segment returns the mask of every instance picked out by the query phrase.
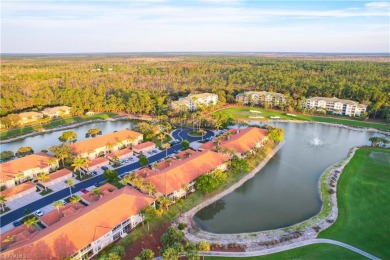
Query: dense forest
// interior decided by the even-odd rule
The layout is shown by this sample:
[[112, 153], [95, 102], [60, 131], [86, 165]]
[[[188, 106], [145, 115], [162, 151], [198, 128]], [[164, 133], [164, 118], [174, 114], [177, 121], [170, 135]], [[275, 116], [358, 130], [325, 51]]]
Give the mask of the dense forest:
[[169, 102], [189, 93], [206, 91], [217, 93], [222, 101], [233, 102], [236, 94], [244, 90], [263, 90], [283, 93], [289, 96], [292, 107], [298, 107], [301, 99], [312, 96], [321, 96], [351, 99], [369, 105], [369, 111], [376, 113], [388, 108], [390, 97], [390, 62], [359, 61], [308, 60], [295, 58], [256, 57], [244, 56], [173, 56], [169, 57], [104, 56], [60, 57], [2, 57], [1, 71], [0, 110], [1, 115], [56, 105], [71, 105], [73, 114], [83, 114], [86, 110], [116, 112], [159, 114], [165, 111]]

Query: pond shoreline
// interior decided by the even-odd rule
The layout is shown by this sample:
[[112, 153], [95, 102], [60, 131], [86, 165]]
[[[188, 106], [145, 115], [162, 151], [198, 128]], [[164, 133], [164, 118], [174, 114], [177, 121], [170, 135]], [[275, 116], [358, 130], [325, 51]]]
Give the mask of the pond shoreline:
[[0, 144], [10, 143], [11, 142], [16, 141], [30, 137], [36, 136], [63, 130], [72, 129], [72, 128], [80, 126], [89, 124], [102, 122], [109, 121], [130, 120], [144, 120], [141, 118], [136, 118], [138, 119], [130, 118], [132, 117], [125, 115], [127, 116], [121, 116], [113, 118], [103, 119], [96, 119], [80, 122], [71, 123], [55, 127], [49, 129], [45, 129], [42, 131], [36, 132], [36, 131], [29, 133], [10, 138], [0, 140]]
[[[358, 149], [357, 147], [352, 148], [345, 159], [330, 166], [322, 173], [318, 184], [318, 188], [321, 196], [322, 203], [321, 210], [313, 217], [291, 226], [272, 230], [245, 233], [229, 234], [220, 234], [208, 232], [203, 230], [194, 222], [193, 217], [199, 210], [209, 205], [215, 201], [230, 193], [240, 186], [246, 181], [254, 176], [272, 157], [280, 148], [278, 145], [273, 151], [263, 162], [244, 178], [226, 190], [203, 202], [190, 210], [177, 219], [175, 224], [184, 223], [189, 227], [185, 231], [185, 235], [190, 241], [197, 242], [205, 239], [211, 243], [223, 245], [237, 245], [245, 247], [247, 251], [265, 250], [271, 248], [287, 245], [316, 238], [319, 231], [328, 228], [336, 221], [338, 214], [337, 199], [336, 192], [337, 182], [344, 168], [352, 158]], [[327, 193], [331, 180], [335, 187], [331, 187], [335, 192], [332, 194]], [[325, 208], [324, 203], [327, 203], [330, 208]], [[324, 192], [323, 187], [326, 188]]]

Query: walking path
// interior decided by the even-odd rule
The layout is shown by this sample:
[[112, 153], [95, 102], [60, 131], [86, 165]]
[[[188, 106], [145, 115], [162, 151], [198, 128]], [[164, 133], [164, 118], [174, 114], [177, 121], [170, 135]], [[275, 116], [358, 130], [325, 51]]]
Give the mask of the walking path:
[[339, 246], [355, 252], [368, 258], [374, 260], [378, 260], [380, 259], [364, 251], [345, 243], [334, 240], [326, 239], [309, 239], [311, 240], [302, 241], [287, 245], [285, 245], [268, 249], [258, 250], [260, 251], [240, 252], [229, 252], [211, 251], [198, 254], [201, 256], [213, 256], [236, 257], [245, 257], [260, 256], [277, 253], [288, 250], [294, 249], [296, 248], [314, 244], [331, 244]]
[[[301, 247], [316, 244], [330, 244], [339, 246], [357, 253], [370, 259], [374, 260], [378, 260], [380, 259], [362, 250], [345, 243], [339, 241], [328, 239], [311, 239], [309, 240], [301, 241], [294, 243], [277, 247], [276, 247], [254, 251], [240, 252], [227, 252], [219, 251], [199, 252], [199, 256], [207, 256], [230, 257], [235, 257], [239, 258], [248, 257], [262, 256], [281, 252]], [[161, 257], [156, 257], [155, 260], [159, 260], [164, 259]]]

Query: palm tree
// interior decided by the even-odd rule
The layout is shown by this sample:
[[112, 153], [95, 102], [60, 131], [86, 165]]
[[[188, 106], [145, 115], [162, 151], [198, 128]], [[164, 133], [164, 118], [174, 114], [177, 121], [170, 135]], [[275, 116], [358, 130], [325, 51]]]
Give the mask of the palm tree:
[[53, 158], [51, 159], [49, 159], [48, 163], [51, 169], [53, 166], [57, 166], [55, 168], [59, 167], [58, 166], [58, 160]]
[[80, 178], [82, 178], [82, 171], [79, 169], [87, 167], [89, 162], [89, 160], [85, 158], [79, 156], [77, 157], [76, 157], [72, 165], [74, 168], [74, 172], [79, 171], [80, 175]]
[[185, 154], [188, 159], [191, 155], [191, 152], [188, 152], [188, 150]]
[[220, 120], [216, 121], [214, 127], [218, 130], [222, 128], [222, 125], [220, 121], [218, 121]]
[[164, 196], [160, 196], [157, 200], [161, 207], [166, 208], [164, 209], [168, 210], [168, 207], [172, 204], [172, 200], [168, 197]]
[[36, 216], [34, 216], [30, 218], [25, 221], [24, 223], [28, 229], [35, 225], [39, 220], [38, 219]]
[[8, 236], [1, 242], [5, 243], [14, 242], [15, 240], [15, 236]]
[[165, 149], [166, 153], [166, 158], [168, 156], [167, 153], [168, 148], [170, 148], [170, 144], [168, 143], [166, 143], [162, 145], [162, 148]]
[[60, 214], [59, 209], [64, 205], [59, 201], [55, 201], [53, 204], [53, 205], [57, 210], [58, 214]]
[[169, 159], [165, 161], [167, 166], [169, 167], [170, 166], [172, 161]]
[[42, 184], [43, 185], [45, 190], [47, 190], [47, 188], [45, 184], [47, 181], [51, 179], [50, 175], [47, 173], [43, 172], [39, 174], [37, 178]]
[[158, 162], [157, 161], [152, 164], [152, 168], [156, 171], [158, 166]]
[[162, 142], [164, 138], [164, 134], [162, 133], [156, 138], [160, 140], [160, 145], [162, 148]]
[[130, 184], [134, 178], [135, 176], [135, 174], [129, 174], [123, 177], [125, 178], [122, 179], [122, 183], [126, 184]]
[[70, 199], [71, 203], [75, 203], [74, 204], [80, 201], [81, 201], [81, 197], [77, 196], [72, 196]]
[[62, 161], [62, 166], [64, 166], [64, 159], [68, 158], [70, 157], [72, 152], [71, 149], [70, 145], [63, 143], [65, 144], [63, 144], [56, 146], [50, 147], [49, 150], [51, 152], [59, 159]]
[[148, 182], [145, 181], [143, 187], [143, 188], [148, 195], [154, 197], [154, 196], [157, 191], [155, 187], [152, 183]]
[[2, 194], [0, 194], [0, 202], [2, 209], [3, 213], [5, 210], [5, 206], [7, 201], [6, 199], [6, 195]]
[[92, 193], [88, 196], [92, 196], [95, 195], [99, 197], [101, 197], [103, 194], [100, 188], [96, 187], [97, 188], [93, 188], [92, 191]]
[[74, 189], [74, 180], [72, 179], [67, 179], [65, 183], [67, 187], [69, 187], [70, 192], [70, 196], [72, 196], [72, 193], [71, 188], [73, 187]]

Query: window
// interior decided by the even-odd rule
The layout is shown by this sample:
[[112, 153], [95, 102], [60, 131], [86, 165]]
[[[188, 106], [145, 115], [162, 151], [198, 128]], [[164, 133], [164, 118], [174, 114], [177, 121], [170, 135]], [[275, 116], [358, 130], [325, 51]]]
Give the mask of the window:
[[119, 232], [115, 234], [114, 233], [113, 240], [115, 241], [120, 238], [120, 232]]

